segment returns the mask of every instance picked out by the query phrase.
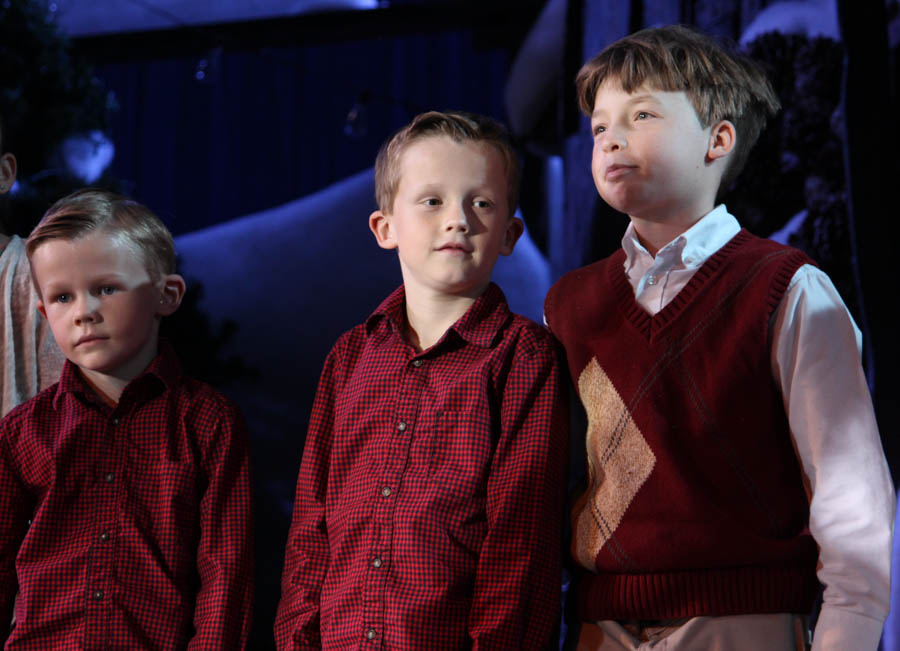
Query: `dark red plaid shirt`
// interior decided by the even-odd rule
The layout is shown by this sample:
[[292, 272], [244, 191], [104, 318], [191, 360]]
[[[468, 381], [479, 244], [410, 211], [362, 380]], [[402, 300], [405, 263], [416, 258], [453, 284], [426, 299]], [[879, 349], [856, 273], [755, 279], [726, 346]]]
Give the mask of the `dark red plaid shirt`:
[[[252, 592], [251, 508], [246, 432], [234, 405], [208, 386], [184, 376], [175, 354], [166, 344], [146, 372], [127, 385], [115, 409], [102, 403], [71, 362], [66, 362], [59, 382], [12, 411], [0, 424], [0, 641], [6, 640], [6, 649], [46, 651], [60, 649], [238, 649], [244, 646], [249, 627]], [[8, 630], [18, 589], [14, 628]]]
[[509, 311], [502, 293], [493, 283], [434, 347], [418, 355], [402, 336], [404, 292], [398, 288], [366, 322], [341, 337], [327, 358], [313, 409], [299, 476], [282, 582], [282, 596], [275, 626], [278, 649], [541, 649], [551, 638], [558, 622], [560, 595], [560, 553], [566, 437], [555, 348], [549, 334], [541, 327]]

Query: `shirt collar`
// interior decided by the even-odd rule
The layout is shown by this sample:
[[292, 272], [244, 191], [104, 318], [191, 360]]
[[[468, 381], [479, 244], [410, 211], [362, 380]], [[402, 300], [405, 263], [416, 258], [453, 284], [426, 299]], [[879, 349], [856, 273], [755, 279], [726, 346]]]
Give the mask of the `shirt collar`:
[[[146, 395], [154, 394], [163, 389], [171, 389], [175, 387], [183, 374], [183, 370], [177, 355], [169, 342], [165, 339], [159, 339], [157, 355], [143, 373], [128, 383], [123, 391], [122, 396], [129, 394], [142, 387], [154, 387], [158, 390], [144, 389], [150, 392]], [[79, 395], [93, 402], [99, 402], [99, 398], [94, 391], [83, 378], [76, 365], [67, 359], [64, 363], [53, 402], [54, 409], [58, 407], [58, 403], [67, 392]], [[145, 395], [143, 390], [136, 395]]]
[[[498, 333], [508, 320], [510, 313], [503, 291], [492, 281], [485, 290], [468, 309], [448, 330], [453, 332], [468, 343], [488, 349], [493, 343]], [[385, 299], [365, 322], [367, 333], [371, 335], [375, 331], [383, 324], [387, 324], [398, 334], [403, 333], [405, 297], [404, 287], [402, 285]], [[436, 346], [440, 346], [447, 337], [446, 332]]]
[[[720, 204], [704, 216], [683, 233], [657, 251], [657, 258], [671, 258], [670, 265], [681, 265], [693, 268], [699, 267], [713, 254], [734, 237], [741, 230], [737, 219], [731, 215], [724, 204]], [[645, 256], [649, 258], [650, 254], [639, 241], [633, 223], [629, 223], [622, 241], [622, 247], [626, 255], [625, 264], [626, 271], [630, 269], [638, 258]]]

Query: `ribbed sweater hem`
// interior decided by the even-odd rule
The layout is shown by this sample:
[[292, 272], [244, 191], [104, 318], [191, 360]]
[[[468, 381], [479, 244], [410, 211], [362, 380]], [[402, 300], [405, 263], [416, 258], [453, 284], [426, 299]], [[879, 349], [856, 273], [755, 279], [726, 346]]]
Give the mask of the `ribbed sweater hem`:
[[586, 621], [637, 619], [670, 619], [700, 616], [716, 616], [769, 613], [810, 613], [819, 588], [813, 567], [805, 571], [798, 567], [743, 567], [659, 573], [633, 574], [588, 574], [582, 577], [578, 590], [579, 616]]

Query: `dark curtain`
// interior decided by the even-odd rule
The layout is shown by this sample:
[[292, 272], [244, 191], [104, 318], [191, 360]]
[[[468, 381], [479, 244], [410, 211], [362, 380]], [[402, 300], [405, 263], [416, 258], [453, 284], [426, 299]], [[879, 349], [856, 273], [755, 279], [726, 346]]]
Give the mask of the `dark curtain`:
[[[453, 108], [471, 110], [503, 119], [503, 85], [510, 57], [505, 49], [479, 47], [470, 31], [464, 31], [286, 47], [256, 49], [252, 51], [215, 49], [198, 56], [164, 59], [151, 57], [97, 64], [97, 73], [114, 93], [120, 105], [113, 118], [112, 135], [117, 148], [112, 174], [123, 182], [125, 190], [160, 213], [177, 235], [282, 203], [310, 193], [372, 165], [380, 143], [420, 110]], [[345, 131], [349, 111], [355, 107], [358, 111], [349, 136]]]

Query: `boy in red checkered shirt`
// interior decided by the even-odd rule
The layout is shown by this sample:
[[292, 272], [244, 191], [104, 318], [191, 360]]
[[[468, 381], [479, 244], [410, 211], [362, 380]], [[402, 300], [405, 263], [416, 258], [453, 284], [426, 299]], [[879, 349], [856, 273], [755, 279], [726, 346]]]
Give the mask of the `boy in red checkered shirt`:
[[545, 329], [509, 311], [501, 290], [489, 280], [498, 255], [509, 255], [524, 227], [514, 215], [518, 183], [517, 161], [502, 127], [492, 120], [468, 114], [431, 112], [419, 116], [390, 140], [376, 161], [376, 191], [379, 207], [368, 220], [380, 247], [397, 250], [404, 283], [363, 323], [341, 337], [326, 360], [313, 409], [298, 481], [275, 630], [278, 649], [540, 649], [552, 642], [559, 612], [560, 550], [565, 432], [555, 347]]
[[[0, 639], [7, 649], [114, 648], [243, 649], [250, 623], [252, 565], [249, 470], [244, 425], [234, 405], [208, 386], [185, 376], [170, 345], [157, 341], [160, 319], [178, 309], [186, 284], [175, 272], [173, 238], [160, 220], [140, 204], [106, 192], [85, 189], [55, 203], [29, 237], [25, 246], [40, 299], [39, 305], [66, 360], [59, 382], [13, 410], [0, 424]], [[8, 628], [17, 589], [14, 626]]]

